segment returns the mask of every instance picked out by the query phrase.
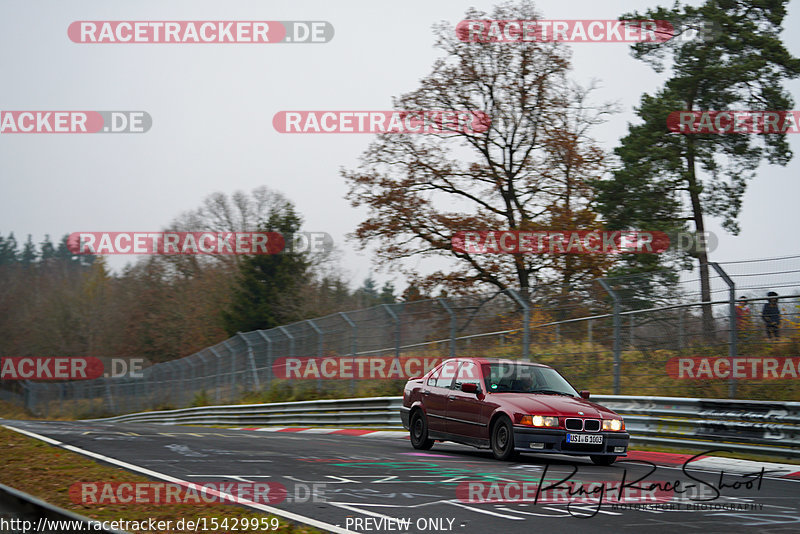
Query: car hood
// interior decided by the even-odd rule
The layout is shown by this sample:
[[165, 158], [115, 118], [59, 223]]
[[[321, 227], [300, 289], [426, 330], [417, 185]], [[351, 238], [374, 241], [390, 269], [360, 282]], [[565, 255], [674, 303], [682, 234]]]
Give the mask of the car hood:
[[522, 413], [548, 415], [606, 418], [613, 416], [620, 417], [616, 413], [600, 405], [582, 398], [555, 395], [514, 393], [495, 393], [490, 395], [491, 402], [508, 406]]

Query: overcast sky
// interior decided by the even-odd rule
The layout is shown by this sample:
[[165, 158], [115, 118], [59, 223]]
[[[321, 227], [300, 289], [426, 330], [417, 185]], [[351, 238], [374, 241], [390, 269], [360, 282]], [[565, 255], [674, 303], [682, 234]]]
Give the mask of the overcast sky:
[[[29, 233], [38, 244], [47, 233], [55, 240], [73, 231], [158, 231], [182, 212], [198, 207], [205, 196], [217, 191], [229, 193], [265, 185], [288, 196], [305, 219], [305, 230], [330, 232], [342, 252], [341, 267], [356, 286], [372, 271], [369, 254], [360, 253], [345, 238], [365, 216], [365, 211], [353, 209], [345, 199], [346, 187], [338, 169], [354, 167], [372, 135], [286, 135], [273, 131], [272, 116], [280, 110], [391, 110], [391, 98], [416, 88], [440, 52], [433, 48], [432, 24], [446, 19], [455, 25], [470, 5], [489, 12], [495, 2], [450, 0], [389, 2], [359, 0], [321, 1], [57, 1], [43, 2], [0, 0], [0, 110], [145, 110], [153, 118], [152, 130], [143, 134], [109, 135], [0, 135], [0, 235], [13, 231], [21, 243]], [[327, 20], [335, 27], [335, 38], [328, 44], [135, 44], [93, 45], [71, 43], [66, 28], [75, 20]], [[715, 220], [707, 224], [721, 239], [711, 260], [726, 261], [800, 253], [796, 235], [800, 186], [800, 135], [788, 136], [796, 157], [787, 167], [763, 166], [748, 188], [740, 218], [742, 233], [735, 238], [724, 232]], [[642, 92], [653, 92], [663, 80], [646, 65], [633, 59], [626, 44], [574, 44], [573, 78], [580, 82], [599, 81], [598, 101], [616, 100], [623, 111], [594, 133], [604, 147], [611, 150], [625, 133]], [[536, 4], [545, 19], [613, 19], [628, 11], [673, 3], [669, 1], [615, 1], [541, 0]], [[800, 56], [800, 35], [787, 29], [783, 40], [793, 56]], [[800, 28], [800, 3], [791, 4], [784, 28]], [[787, 84], [799, 108], [800, 80]], [[110, 265], [118, 268], [135, 256], [115, 257]], [[374, 274], [380, 282], [393, 279], [390, 272]]]

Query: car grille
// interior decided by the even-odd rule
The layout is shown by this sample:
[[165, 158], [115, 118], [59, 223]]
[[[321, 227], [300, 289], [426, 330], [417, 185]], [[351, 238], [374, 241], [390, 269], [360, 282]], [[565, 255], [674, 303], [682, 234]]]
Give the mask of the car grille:
[[600, 420], [594, 419], [586, 419], [584, 422], [584, 429], [589, 432], [596, 432], [600, 431], [601, 427]]
[[567, 418], [565, 421], [565, 428], [570, 431], [579, 431], [583, 430], [583, 420], [576, 418]]
[[588, 419], [584, 420], [579, 418], [567, 418], [565, 421], [565, 428], [569, 431], [577, 431], [598, 432], [601, 428], [601, 422], [597, 419]]

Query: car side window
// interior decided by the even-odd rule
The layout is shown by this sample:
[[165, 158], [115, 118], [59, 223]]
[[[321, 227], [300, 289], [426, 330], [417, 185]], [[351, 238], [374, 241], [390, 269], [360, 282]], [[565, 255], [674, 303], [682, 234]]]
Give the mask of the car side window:
[[463, 361], [460, 366], [458, 372], [454, 385], [454, 389], [459, 390], [464, 383], [474, 383], [478, 385], [479, 389], [482, 389], [481, 375], [479, 366], [475, 362], [469, 361]]
[[449, 360], [445, 362], [430, 375], [427, 384], [431, 386], [443, 388], [450, 388], [456, 373], [457, 365], [457, 360]]
[[431, 372], [427, 381], [427, 386], [437, 386], [438, 380], [441, 374], [442, 366], [440, 365]]

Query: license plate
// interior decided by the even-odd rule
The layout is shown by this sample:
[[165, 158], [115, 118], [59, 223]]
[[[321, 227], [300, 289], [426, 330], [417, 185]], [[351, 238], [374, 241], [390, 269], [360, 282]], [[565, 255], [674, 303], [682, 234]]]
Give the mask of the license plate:
[[567, 434], [566, 443], [583, 444], [603, 444], [603, 435], [577, 434]]

